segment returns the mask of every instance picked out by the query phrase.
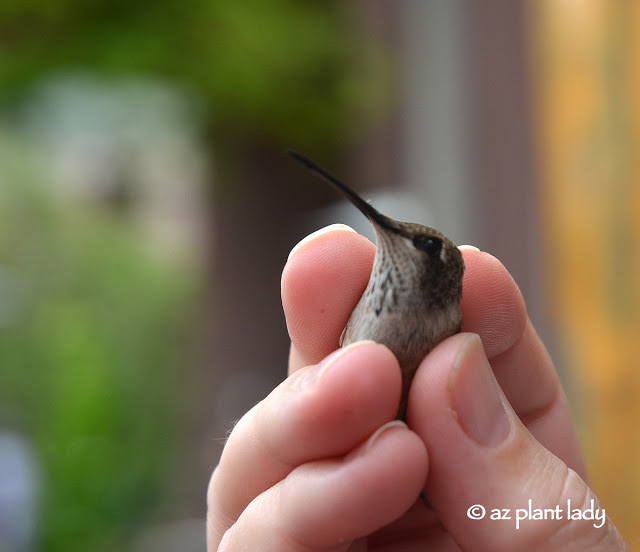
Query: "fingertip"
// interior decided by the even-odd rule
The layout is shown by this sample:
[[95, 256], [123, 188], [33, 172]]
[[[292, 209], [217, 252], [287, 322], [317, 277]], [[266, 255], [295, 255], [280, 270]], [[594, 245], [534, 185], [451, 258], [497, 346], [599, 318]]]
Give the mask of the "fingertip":
[[368, 452], [383, 432], [396, 427], [407, 429], [409, 428], [404, 421], [400, 420], [393, 420], [386, 423], [376, 430], [373, 434], [368, 440], [364, 450]]
[[424, 486], [428, 470], [428, 457], [424, 443], [415, 433], [399, 424], [385, 424], [371, 446], [365, 443], [341, 459], [333, 459], [307, 464], [294, 471], [285, 483], [287, 493], [281, 496], [287, 512], [285, 516], [289, 532], [295, 534], [297, 542], [303, 542], [311, 548], [335, 546], [337, 540], [351, 540], [366, 536], [390, 524], [410, 509], [417, 499]]
[[475, 334], [463, 332], [449, 337], [436, 346], [425, 358], [419, 366], [414, 377], [409, 393], [407, 417], [410, 427], [415, 428], [418, 433], [425, 431], [425, 422], [439, 416], [448, 410], [448, 406], [446, 402], [449, 375], [458, 357], [471, 339], [478, 339]]
[[469, 248], [462, 249], [466, 269], [463, 282], [463, 294], [461, 306], [463, 313], [463, 330], [480, 334], [487, 356], [491, 358], [507, 350], [515, 344], [523, 334], [527, 324], [528, 315], [524, 299], [515, 281], [502, 263], [495, 257], [488, 253]]
[[[398, 471], [407, 475], [403, 483], [406, 490], [403, 505], [399, 507], [399, 513], [403, 512], [413, 504], [424, 487], [428, 473], [429, 459], [427, 448], [423, 440], [401, 420], [394, 420], [384, 424], [376, 430], [361, 448], [360, 455], [365, 456], [369, 455], [379, 466], [381, 473], [380, 477], [392, 480]], [[399, 488], [396, 483], [394, 490], [398, 492]]]
[[401, 375], [397, 359], [385, 346], [369, 341], [360, 341], [335, 351], [316, 365], [306, 367], [282, 385], [279, 394], [265, 402], [260, 422], [268, 428], [273, 446], [286, 463], [292, 465], [318, 457], [325, 457], [345, 454], [361, 443], [379, 426], [392, 419], [397, 411], [401, 390]]
[[325, 234], [330, 232], [343, 231], [355, 233], [354, 229], [347, 225], [339, 223], [336, 223], [317, 230], [308, 235], [298, 242], [292, 249], [289, 254], [288, 259], [289, 260], [307, 244], [315, 240]]
[[368, 282], [376, 247], [364, 237], [341, 225], [332, 225], [307, 237], [295, 247], [283, 271], [281, 283], [282, 302], [289, 334], [299, 357], [308, 365], [318, 362], [338, 346], [339, 336]]

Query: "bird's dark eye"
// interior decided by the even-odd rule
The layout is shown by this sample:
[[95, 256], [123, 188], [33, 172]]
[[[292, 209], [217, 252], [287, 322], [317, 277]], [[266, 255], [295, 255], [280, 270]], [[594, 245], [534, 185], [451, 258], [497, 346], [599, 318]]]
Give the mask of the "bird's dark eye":
[[413, 243], [416, 248], [421, 250], [427, 253], [430, 257], [435, 259], [439, 257], [442, 249], [443, 244], [442, 240], [438, 238], [420, 235], [413, 238]]

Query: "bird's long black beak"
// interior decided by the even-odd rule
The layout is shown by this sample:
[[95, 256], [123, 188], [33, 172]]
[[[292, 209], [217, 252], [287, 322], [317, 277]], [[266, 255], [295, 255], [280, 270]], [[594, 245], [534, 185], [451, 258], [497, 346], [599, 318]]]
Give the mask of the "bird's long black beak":
[[287, 149], [286, 153], [301, 164], [325, 181], [331, 184], [347, 197], [351, 203], [355, 205], [373, 224], [397, 233], [401, 232], [395, 221], [377, 211], [374, 207], [338, 178], [318, 165], [306, 156], [292, 149]]

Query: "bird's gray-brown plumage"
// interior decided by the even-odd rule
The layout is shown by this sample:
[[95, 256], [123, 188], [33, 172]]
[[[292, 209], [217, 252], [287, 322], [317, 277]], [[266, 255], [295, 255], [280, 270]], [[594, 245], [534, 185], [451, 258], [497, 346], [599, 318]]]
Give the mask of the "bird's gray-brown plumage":
[[359, 302], [352, 313], [340, 339], [341, 346], [366, 339], [386, 345], [398, 359], [402, 373], [402, 394], [397, 418], [405, 419], [409, 388], [416, 370], [422, 360], [439, 342], [461, 330], [462, 320], [460, 305], [464, 264], [460, 251], [452, 241], [437, 230], [420, 224], [397, 221], [381, 214], [341, 181], [299, 153], [290, 151], [290, 155], [337, 188], [370, 220], [376, 233], [377, 247], [369, 282]]

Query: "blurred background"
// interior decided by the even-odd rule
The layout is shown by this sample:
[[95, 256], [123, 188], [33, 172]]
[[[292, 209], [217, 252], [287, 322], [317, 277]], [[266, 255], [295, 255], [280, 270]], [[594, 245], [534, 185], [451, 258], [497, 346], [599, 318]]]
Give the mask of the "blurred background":
[[113, 2], [65, 0], [55, 2], [4, 0], [0, 5], [0, 551], [204, 551], [205, 488], [231, 424], [286, 376], [288, 339], [280, 302], [279, 278], [290, 248], [307, 233], [330, 222], [345, 222], [368, 232], [366, 223], [330, 189], [283, 156], [285, 146], [301, 150], [351, 183], [388, 215], [438, 227], [459, 243], [472, 243], [502, 259], [520, 286], [535, 324], [553, 355], [568, 392], [595, 490], [628, 542], [640, 542], [640, 453], [637, 342], [640, 329], [640, 204], [638, 152], [640, 121], [640, 3], [618, 1], [464, 2], [460, 0], [244, 1], [178, 0]]

